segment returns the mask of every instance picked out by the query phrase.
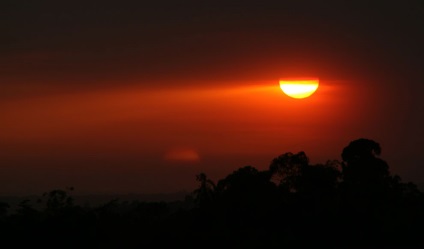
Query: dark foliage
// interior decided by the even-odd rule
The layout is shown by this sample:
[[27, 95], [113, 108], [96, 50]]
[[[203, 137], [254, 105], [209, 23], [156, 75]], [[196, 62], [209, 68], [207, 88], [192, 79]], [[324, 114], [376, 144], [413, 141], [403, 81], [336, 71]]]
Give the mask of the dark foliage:
[[215, 183], [203, 173], [196, 176], [200, 186], [183, 201], [169, 203], [161, 202], [126, 202], [114, 200], [97, 207], [82, 207], [75, 204], [71, 196], [72, 188], [64, 190], [53, 190], [43, 195], [39, 202], [44, 208], [37, 210], [29, 200], [22, 201], [15, 212], [8, 212], [8, 203], [0, 203], [0, 232], [3, 243], [8, 243], [16, 247], [41, 245], [45, 248], [99, 248], [214, 247], [259, 248], [280, 247], [285, 248], [398, 248], [423, 248], [422, 237], [424, 218], [424, 196], [413, 183], [403, 183], [399, 176], [391, 175], [387, 163], [379, 157], [381, 150], [380, 145], [372, 140], [358, 139], [350, 143], [342, 152], [342, 161], [329, 161], [324, 164], [311, 165], [305, 152], [283, 154], [272, 160], [268, 170], [261, 171], [251, 166], [242, 167]]

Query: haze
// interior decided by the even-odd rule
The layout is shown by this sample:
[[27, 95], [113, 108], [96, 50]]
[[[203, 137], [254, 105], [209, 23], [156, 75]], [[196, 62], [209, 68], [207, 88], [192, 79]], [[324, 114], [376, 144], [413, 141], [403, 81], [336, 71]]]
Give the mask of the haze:
[[[38, 194], [50, 189], [71, 186], [84, 193], [149, 193], [190, 191], [196, 186], [195, 175], [205, 171], [211, 179], [220, 178], [242, 166], [249, 165], [265, 170], [273, 158], [285, 152], [305, 151], [313, 162], [324, 162], [328, 159], [340, 159], [341, 150], [352, 140], [363, 137], [378, 141], [382, 148], [382, 158], [388, 162], [392, 172], [423, 187], [424, 173], [420, 159], [423, 148], [424, 102], [421, 96], [424, 87], [422, 66], [424, 37], [424, 8], [421, 1], [386, 1], [343, 3], [328, 1], [260, 1], [228, 2], [119, 1], [75, 1], [68, 3], [53, 1], [6, 1], [0, 4], [2, 37], [0, 52], [0, 194]], [[299, 100], [288, 98], [279, 88], [280, 77], [320, 77], [320, 87], [310, 98]]]

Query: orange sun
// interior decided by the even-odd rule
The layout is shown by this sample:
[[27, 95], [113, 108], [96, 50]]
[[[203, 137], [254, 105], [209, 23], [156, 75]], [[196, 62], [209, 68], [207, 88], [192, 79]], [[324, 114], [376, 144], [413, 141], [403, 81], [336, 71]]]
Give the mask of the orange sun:
[[293, 98], [299, 99], [306, 98], [312, 95], [317, 89], [319, 85], [319, 79], [315, 78], [313, 79], [286, 79], [280, 80], [280, 87], [285, 94]]

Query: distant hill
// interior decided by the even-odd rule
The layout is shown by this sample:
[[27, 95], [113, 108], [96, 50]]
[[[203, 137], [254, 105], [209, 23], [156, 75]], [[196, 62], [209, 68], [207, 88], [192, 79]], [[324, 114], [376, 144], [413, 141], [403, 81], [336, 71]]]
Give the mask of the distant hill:
[[[146, 194], [139, 194], [135, 193], [125, 194], [86, 194], [72, 195], [76, 204], [82, 206], [88, 206], [93, 207], [102, 205], [113, 200], [125, 201], [158, 202], [171, 202], [183, 200], [190, 193], [185, 191], [179, 191], [181, 192], [168, 193]], [[22, 201], [29, 200], [31, 205], [36, 208], [43, 206], [36, 201], [42, 198], [42, 194], [39, 195], [19, 196], [0, 196], [0, 202], [7, 202], [10, 206], [10, 211], [13, 212], [18, 206]]]

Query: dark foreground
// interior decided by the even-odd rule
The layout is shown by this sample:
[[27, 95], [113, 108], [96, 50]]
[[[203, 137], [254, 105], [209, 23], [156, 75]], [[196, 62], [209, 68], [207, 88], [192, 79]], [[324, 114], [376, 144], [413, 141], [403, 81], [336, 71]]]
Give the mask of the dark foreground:
[[[94, 207], [76, 205], [68, 190], [53, 190], [43, 195], [37, 203], [21, 202], [16, 212], [10, 212], [7, 203], [0, 203], [0, 241], [9, 248], [19, 248], [23, 246], [41, 246], [48, 248], [154, 248], [162, 247], [203, 248], [275, 248], [424, 248], [422, 236], [424, 229], [424, 196], [413, 183], [403, 183], [399, 177], [391, 175], [387, 164], [379, 158], [380, 146], [372, 140], [360, 139], [352, 142], [342, 151], [342, 162], [330, 161], [324, 164], [310, 165], [307, 156], [302, 152], [297, 154], [285, 153], [274, 159], [267, 171], [260, 171], [250, 166], [240, 168], [215, 184], [204, 173], [197, 176], [199, 187], [183, 201], [163, 202], [120, 201], [116, 200]], [[41, 209], [34, 206], [41, 205]]]

